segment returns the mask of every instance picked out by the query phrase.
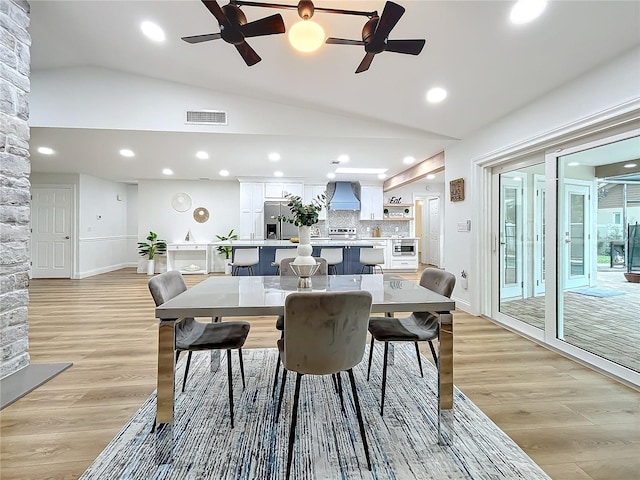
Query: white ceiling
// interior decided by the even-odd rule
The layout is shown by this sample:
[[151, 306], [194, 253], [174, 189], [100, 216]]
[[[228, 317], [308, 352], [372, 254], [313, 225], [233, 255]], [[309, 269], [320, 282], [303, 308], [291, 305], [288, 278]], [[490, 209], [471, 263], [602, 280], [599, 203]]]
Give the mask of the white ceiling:
[[[88, 130], [52, 125], [32, 128], [32, 170], [37, 171], [79, 172], [117, 181], [163, 178], [160, 166], [173, 168], [180, 179], [214, 178], [221, 167], [233, 171], [229, 178], [270, 175], [277, 167], [288, 177], [322, 181], [339, 153], [350, 154], [350, 166], [387, 167], [391, 176], [407, 168], [401, 161], [406, 154], [423, 160], [533, 100], [640, 44], [640, 1], [550, 1], [544, 14], [531, 24], [515, 26], [508, 23], [511, 1], [432, 1], [398, 0], [407, 10], [388, 38], [397, 39], [426, 38], [427, 44], [419, 57], [384, 52], [376, 56], [368, 72], [353, 74], [364, 54], [362, 46], [325, 45], [315, 54], [303, 55], [292, 50], [284, 34], [248, 40], [264, 61], [247, 68], [233, 46], [217, 40], [190, 46], [179, 37], [220, 31], [216, 21], [200, 1], [77, 1], [31, 0], [32, 72], [63, 67], [95, 66], [151, 77], [343, 116], [357, 121], [373, 120], [407, 128], [407, 135], [372, 140], [360, 135], [332, 136], [316, 130], [308, 137], [278, 135], [278, 148], [283, 160], [275, 167], [265, 159], [275, 142], [263, 135], [236, 135], [201, 133], [163, 133], [120, 130]], [[358, 39], [366, 18], [318, 13], [314, 17], [329, 36]], [[315, 6], [382, 12], [384, 1], [317, 0]], [[297, 19], [296, 11], [243, 7], [249, 21], [280, 12], [288, 29]], [[160, 46], [141, 36], [139, 23], [151, 19], [164, 29], [168, 39]], [[443, 86], [450, 95], [441, 105], [428, 105], [423, 97], [431, 86]], [[193, 156], [196, 146], [213, 144], [216, 151], [205, 165]], [[136, 146], [136, 162], [126, 162], [115, 153], [125, 143]], [[47, 144], [57, 151], [53, 159], [38, 154], [34, 148]], [[416, 131], [424, 132], [424, 138], [417, 138]]]

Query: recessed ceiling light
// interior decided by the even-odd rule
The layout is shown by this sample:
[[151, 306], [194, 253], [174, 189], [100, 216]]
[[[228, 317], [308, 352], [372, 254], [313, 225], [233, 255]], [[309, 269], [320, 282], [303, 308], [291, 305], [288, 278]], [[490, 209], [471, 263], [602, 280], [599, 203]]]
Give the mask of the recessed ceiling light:
[[580, 165], [579, 162], [570, 162], [566, 165], [571, 167]]
[[280, 154], [276, 152], [271, 152], [273, 153], [269, 153], [268, 157], [270, 161], [275, 162], [280, 160], [281, 158]]
[[334, 174], [336, 173], [330, 172], [325, 176], [330, 179], [334, 179], [336, 175]]
[[415, 162], [415, 158], [411, 156], [406, 156], [405, 158], [404, 156], [403, 163], [406, 164], [412, 164]]
[[381, 180], [386, 178], [387, 176], [386, 174], [382, 173], [383, 174], [378, 174], [378, 179], [382, 179]]
[[220, 176], [224, 176], [225, 177], [229, 175], [229, 172], [230, 171], [222, 169], [224, 170], [220, 170], [219, 173]]
[[128, 149], [122, 149], [119, 151], [120, 155], [121, 155], [125, 157], [131, 157], [135, 156], [135, 154], [132, 150]]
[[153, 41], [158, 42], [163, 42], [165, 39], [165, 34], [163, 30], [156, 24], [152, 22], [148, 21], [141, 22], [141, 29], [144, 35]]
[[433, 174], [429, 174], [425, 177], [429, 180], [432, 180], [436, 178], [437, 177]]
[[445, 89], [438, 87], [434, 87], [429, 90], [426, 95], [426, 98], [429, 103], [439, 103], [443, 101], [447, 96], [447, 92]]
[[52, 155], [54, 152], [54, 150], [48, 147], [40, 147], [36, 150], [40, 153], [46, 155]]
[[337, 161], [340, 163], [345, 163], [349, 162], [350, 158], [349, 156], [345, 154], [342, 154], [338, 156]]
[[385, 168], [352, 168], [340, 167], [335, 169], [335, 173], [359, 174], [380, 174], [384, 173], [389, 169]]
[[196, 157], [199, 159], [200, 159], [204, 160], [209, 158], [209, 154], [205, 151], [199, 151], [196, 153]]
[[634, 168], [638, 165], [635, 163], [629, 163], [624, 165], [624, 168]]
[[170, 169], [168, 168], [166, 168], [162, 170], [162, 173], [165, 175], [173, 175], [174, 172]]
[[275, 171], [274, 174], [275, 177], [281, 177], [283, 176], [283, 172], [281, 171]]
[[515, 24], [524, 24], [533, 20], [542, 14], [546, 7], [547, 1], [545, 0], [519, 0], [513, 7], [510, 14], [510, 21]]

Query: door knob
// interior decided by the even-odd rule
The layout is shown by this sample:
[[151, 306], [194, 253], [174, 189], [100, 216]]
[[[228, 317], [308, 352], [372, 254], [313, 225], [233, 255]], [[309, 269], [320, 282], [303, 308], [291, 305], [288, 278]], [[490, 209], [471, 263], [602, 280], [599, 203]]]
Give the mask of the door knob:
[[65, 236], [65, 239], [70, 239], [70, 236], [66, 235], [68, 236]]

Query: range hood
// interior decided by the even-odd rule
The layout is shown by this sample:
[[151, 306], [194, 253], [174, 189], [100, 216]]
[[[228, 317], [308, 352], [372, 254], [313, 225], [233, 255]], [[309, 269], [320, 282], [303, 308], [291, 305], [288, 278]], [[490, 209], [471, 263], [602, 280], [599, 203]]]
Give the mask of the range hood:
[[359, 211], [361, 207], [359, 198], [360, 190], [360, 184], [357, 182], [330, 182], [327, 186], [327, 192], [330, 204], [329, 206], [329, 210], [344, 210]]

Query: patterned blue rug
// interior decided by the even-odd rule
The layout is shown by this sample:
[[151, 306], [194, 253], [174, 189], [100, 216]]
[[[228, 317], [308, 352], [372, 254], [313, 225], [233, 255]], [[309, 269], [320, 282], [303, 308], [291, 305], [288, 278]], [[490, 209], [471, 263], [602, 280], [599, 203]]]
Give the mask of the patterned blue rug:
[[[413, 346], [397, 344], [395, 354], [395, 364], [389, 368], [384, 418], [379, 416], [382, 355], [382, 345], [375, 349], [371, 381], [366, 382], [366, 359], [354, 369], [371, 456], [372, 472], [368, 471], [350, 392], [346, 393], [344, 415], [330, 377], [303, 376], [292, 470], [292, 479], [396, 479], [401, 480], [492, 479], [545, 479], [549, 478], [520, 448], [456, 388], [455, 393], [455, 437], [452, 447], [440, 447], [437, 442], [436, 370], [424, 358], [425, 378], [419, 376]], [[229, 429], [226, 354], [217, 373], [209, 373], [209, 353], [194, 353], [186, 393], [177, 393], [176, 408], [174, 463], [157, 468], [154, 462], [155, 438], [149, 431], [155, 415], [155, 393], [149, 398], [82, 476], [80, 480], [129, 479], [249, 479], [263, 480], [284, 478], [288, 437], [293, 399], [294, 378], [290, 373], [279, 423], [274, 423], [275, 405], [271, 396], [271, 383], [277, 359], [276, 349], [244, 350], [247, 389], [242, 391], [237, 355], [233, 354], [235, 407], [235, 429]], [[180, 385], [184, 368], [182, 358], [176, 377], [176, 385]]]

